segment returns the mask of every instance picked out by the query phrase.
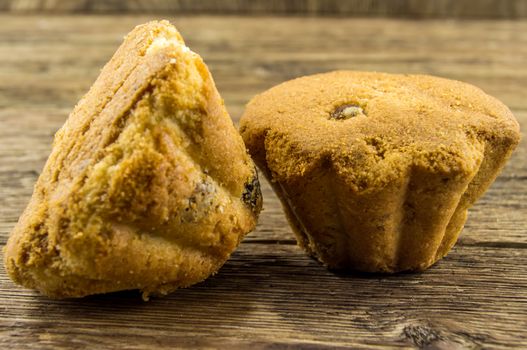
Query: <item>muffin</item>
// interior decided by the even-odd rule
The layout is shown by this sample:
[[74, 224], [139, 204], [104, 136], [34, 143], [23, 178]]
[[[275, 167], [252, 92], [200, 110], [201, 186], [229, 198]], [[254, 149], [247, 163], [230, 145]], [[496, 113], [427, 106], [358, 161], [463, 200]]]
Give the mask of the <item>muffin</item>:
[[51, 153], [37, 182], [30, 202], [14, 228], [5, 249], [5, 265], [8, 273], [15, 282], [55, 298], [76, 297], [122, 290], [141, 289], [145, 298], [150, 294], [166, 294], [180, 287], [186, 287], [201, 281], [218, 271], [245, 235], [254, 228], [261, 205], [261, 196], [255, 167], [227, 112], [209, 71], [199, 55], [189, 49], [176, 29], [166, 21], [155, 21], [137, 27], [126, 36], [123, 43], [105, 67], [87, 94], [82, 98], [55, 137]]
[[519, 142], [519, 125], [508, 108], [476, 87], [461, 82], [423, 75], [406, 75], [345, 71], [338, 71], [304, 77], [283, 83], [253, 98], [248, 105], [240, 123], [241, 134], [255, 162], [272, 184], [282, 204], [299, 244], [309, 254], [331, 268], [390, 273], [409, 270], [424, 270], [446, 255], [455, 243], [467, 217], [467, 210], [492, 183]]

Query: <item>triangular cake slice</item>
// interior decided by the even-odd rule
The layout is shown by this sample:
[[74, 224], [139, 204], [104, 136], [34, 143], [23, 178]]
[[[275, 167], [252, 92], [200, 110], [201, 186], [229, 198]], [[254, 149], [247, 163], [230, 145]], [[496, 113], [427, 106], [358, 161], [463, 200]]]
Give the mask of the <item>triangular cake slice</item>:
[[228, 258], [245, 234], [254, 229], [261, 206], [261, 197], [255, 168], [227, 112], [210, 74], [201, 57], [189, 49], [176, 29], [166, 21], [155, 21], [137, 27], [128, 35], [89, 91], [81, 100], [55, 137], [52, 152], [36, 185], [30, 202], [14, 229], [5, 249], [5, 266], [13, 280], [27, 287], [37, 289], [52, 297], [75, 297], [121, 290], [140, 289], [146, 298], [150, 293], [165, 294], [179, 287], [186, 287], [203, 280], [218, 270]]

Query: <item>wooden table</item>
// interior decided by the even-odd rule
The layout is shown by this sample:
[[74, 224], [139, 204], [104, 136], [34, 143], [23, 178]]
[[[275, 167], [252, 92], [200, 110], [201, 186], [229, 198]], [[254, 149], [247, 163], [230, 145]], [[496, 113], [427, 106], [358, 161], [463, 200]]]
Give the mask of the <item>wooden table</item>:
[[[370, 347], [488, 348], [516, 346], [527, 348], [527, 158], [527, 144], [523, 141], [504, 171], [484, 197], [472, 208], [462, 236], [450, 255], [423, 274], [382, 275], [334, 274], [304, 255], [295, 242], [278, 202], [267, 183], [263, 184], [265, 204], [257, 230], [249, 235], [219, 273], [202, 284], [144, 303], [137, 292], [125, 292], [68, 301], [51, 300], [13, 284], [0, 268], [0, 349], [85, 348], [141, 349], [146, 348], [248, 348], [252, 349]], [[172, 18], [191, 46], [207, 61], [235, 123], [251, 96], [286, 79], [322, 71], [346, 69], [428, 73], [471, 82], [508, 104], [527, 131], [527, 21], [411, 21], [378, 19], [198, 17]], [[4, 245], [10, 231], [31, 195], [32, 187], [48, 155], [54, 132], [61, 126], [75, 103], [87, 90], [126, 32], [150, 18], [135, 16], [62, 16], [48, 17], [0, 15], [0, 244]]]

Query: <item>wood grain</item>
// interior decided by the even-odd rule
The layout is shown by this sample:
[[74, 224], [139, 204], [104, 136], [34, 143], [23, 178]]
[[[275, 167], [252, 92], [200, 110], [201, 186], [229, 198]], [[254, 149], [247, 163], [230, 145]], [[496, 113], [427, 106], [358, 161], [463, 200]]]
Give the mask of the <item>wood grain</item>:
[[[69, 301], [53, 301], [13, 284], [0, 267], [0, 348], [18, 349], [69, 348], [143, 349], [148, 348], [228, 348], [277, 349], [286, 348], [319, 349], [396, 347], [441, 348], [527, 348], [527, 306], [527, 146], [524, 140], [503, 172], [485, 196], [471, 210], [463, 235], [450, 255], [423, 274], [380, 275], [340, 274], [330, 272], [303, 254], [294, 241], [276, 197], [264, 181], [264, 208], [257, 230], [250, 234], [218, 274], [196, 286], [144, 304], [137, 292], [124, 292]], [[238, 120], [249, 97], [277, 83], [299, 75], [335, 69], [351, 69], [430, 73], [473, 83], [507, 103], [518, 118], [523, 130], [527, 130], [527, 21], [407, 21], [372, 19], [259, 18], [188, 16], [173, 19], [191, 47], [206, 59], [234, 120]], [[49, 17], [0, 15], [0, 202], [0, 244], [5, 244], [8, 234], [29, 199], [35, 181], [47, 157], [53, 135], [132, 26], [149, 20], [147, 16], [63, 16]]]
[[258, 0], [202, 0], [198, 1], [180, 0], [136, 0], [132, 1], [124, 0], [61, 0], [5, 0], [0, 3], [0, 10], [16, 13], [32, 13], [36, 12], [61, 13], [131, 13], [142, 14], [146, 13], [169, 14], [195, 13], [204, 14], [245, 14], [260, 15], [264, 14], [301, 15], [388, 17], [427, 18], [476, 18], [511, 19], [527, 17], [527, 3], [523, 0], [431, 0], [427, 1], [419, 0], [284, 0], [280, 1]]

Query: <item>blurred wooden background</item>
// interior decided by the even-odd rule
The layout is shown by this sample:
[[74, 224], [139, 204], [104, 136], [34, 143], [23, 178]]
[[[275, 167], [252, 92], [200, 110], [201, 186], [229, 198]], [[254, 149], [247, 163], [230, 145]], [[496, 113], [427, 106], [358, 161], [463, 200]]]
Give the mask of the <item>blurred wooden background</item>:
[[33, 186], [50, 151], [53, 136], [120, 43], [124, 35], [136, 25], [155, 18], [167, 18], [177, 25], [188, 45], [205, 59], [235, 124], [251, 97], [276, 84], [299, 76], [339, 69], [431, 74], [472, 83], [507, 104], [520, 121], [524, 139], [503, 172], [483, 198], [470, 211], [468, 221], [456, 246], [446, 258], [422, 274], [372, 275], [332, 273], [306, 255], [297, 247], [278, 200], [263, 178], [264, 209], [255, 232], [248, 235], [219, 273], [200, 284], [144, 304], [136, 291], [95, 296], [79, 300], [52, 300], [14, 284], [5, 273], [0, 249], [0, 349], [196, 349], [357, 349], [386, 348], [448, 349], [527, 349], [527, 132], [527, 0], [253, 0], [132, 0], [0, 0], [0, 248], [4, 245], [33, 190]]
[[435, 18], [469, 18], [514, 19], [527, 18], [527, 0], [521, 0], [281, 0], [163, 0], [31, 0], [0, 0], [0, 11], [6, 11], [16, 13], [33, 13], [37, 12], [60, 13], [134, 13], [138, 14], [151, 13], [175, 14], [188, 13], [213, 14], [244, 14], [315, 15], [338, 16], [377, 17]]

